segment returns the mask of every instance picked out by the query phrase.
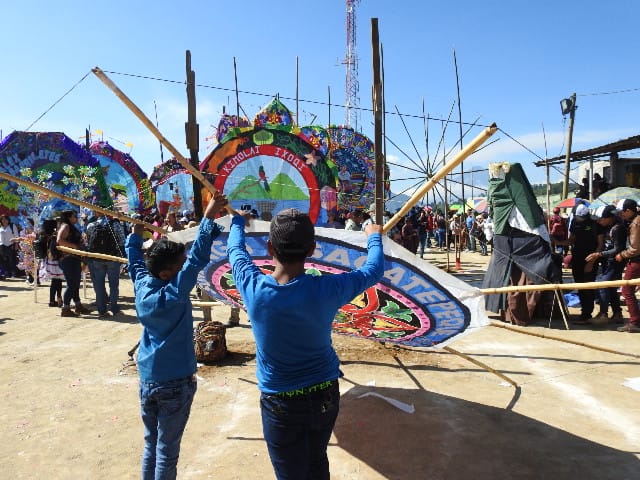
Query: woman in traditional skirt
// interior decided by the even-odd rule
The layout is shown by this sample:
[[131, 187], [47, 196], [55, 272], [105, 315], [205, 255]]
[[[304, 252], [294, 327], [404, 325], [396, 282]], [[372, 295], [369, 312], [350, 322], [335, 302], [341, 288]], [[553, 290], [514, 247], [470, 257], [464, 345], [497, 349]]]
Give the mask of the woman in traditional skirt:
[[62, 286], [64, 274], [57, 260], [49, 247], [51, 243], [51, 239], [56, 237], [57, 233], [57, 222], [54, 220], [45, 220], [42, 227], [40, 234], [46, 236], [47, 254], [42, 260], [40, 267], [40, 277], [43, 281], [50, 280], [49, 300], [49, 307], [62, 307], [63, 303], [62, 296]]

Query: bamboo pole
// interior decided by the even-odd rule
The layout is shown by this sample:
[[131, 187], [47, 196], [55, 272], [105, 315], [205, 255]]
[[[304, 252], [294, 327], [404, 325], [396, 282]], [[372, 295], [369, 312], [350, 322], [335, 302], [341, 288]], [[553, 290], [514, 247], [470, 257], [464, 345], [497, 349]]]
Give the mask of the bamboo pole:
[[[91, 70], [142, 122], [151, 132], [174, 156], [179, 163], [197, 179], [214, 195], [217, 189], [208, 181], [200, 171], [196, 168], [168, 141], [151, 121], [114, 83], [99, 67], [95, 67]], [[226, 208], [231, 215], [235, 213], [229, 203]]]
[[624, 286], [635, 286], [640, 285], [640, 278], [636, 278], [638, 279], [605, 281], [585, 283], [544, 284], [515, 286], [510, 286], [479, 289], [482, 294], [496, 294], [518, 292], [532, 292], [539, 291], [562, 290], [585, 290], [605, 288], [610, 288]]
[[223, 303], [218, 301], [192, 301], [192, 306], [196, 307], [207, 308], [215, 307], [219, 306], [223, 306], [227, 305]]
[[502, 379], [506, 381], [516, 388], [518, 388], [518, 384], [514, 381], [500, 372], [490, 367], [482, 362], [471, 357], [448, 346], [442, 347], [442, 349], [451, 353], [457, 355], [466, 360], [492, 373]]
[[63, 200], [75, 205], [82, 207], [128, 222], [142, 225], [146, 228], [161, 234], [166, 234], [167, 231], [149, 223], [133, 218], [127, 216], [74, 198], [66, 196], [55, 191], [34, 183], [22, 179], [0, 171], [0, 178], [16, 183], [23, 186]]
[[533, 332], [492, 321], [491, 321], [490, 325], [499, 328], [501, 328], [523, 334], [541, 338], [554, 340], [579, 346], [610, 353], [636, 358], [640, 358], [640, 355], [629, 353], [619, 351], [586, 343], [543, 334]]
[[486, 128], [475, 138], [448, 162], [421, 187], [420, 187], [406, 203], [383, 227], [383, 233], [388, 232], [420, 199], [444, 177], [471, 154], [491, 136], [499, 129], [495, 123]]
[[57, 245], [56, 248], [61, 251], [70, 254], [79, 256], [86, 257], [94, 258], [102, 260], [113, 261], [121, 263], [128, 263], [127, 258], [92, 252], [81, 250], [59, 245]]

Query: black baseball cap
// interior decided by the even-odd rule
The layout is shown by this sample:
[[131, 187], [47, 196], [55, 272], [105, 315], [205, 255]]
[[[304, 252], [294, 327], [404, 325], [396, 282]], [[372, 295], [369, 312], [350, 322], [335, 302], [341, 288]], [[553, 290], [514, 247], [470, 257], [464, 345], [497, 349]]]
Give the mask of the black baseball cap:
[[638, 206], [638, 205], [636, 201], [632, 199], [623, 199], [618, 202], [617, 206], [616, 206], [618, 210], [622, 211], [627, 210], [631, 210], [636, 213]]
[[303, 255], [309, 252], [313, 246], [315, 241], [315, 233], [313, 224], [308, 214], [300, 212], [299, 210], [293, 208], [280, 211], [271, 221], [269, 239], [276, 252], [293, 255]]
[[596, 209], [593, 214], [594, 217], [599, 219], [602, 218], [608, 218], [615, 217], [619, 212], [614, 205], [604, 205], [606, 206], [601, 206]]

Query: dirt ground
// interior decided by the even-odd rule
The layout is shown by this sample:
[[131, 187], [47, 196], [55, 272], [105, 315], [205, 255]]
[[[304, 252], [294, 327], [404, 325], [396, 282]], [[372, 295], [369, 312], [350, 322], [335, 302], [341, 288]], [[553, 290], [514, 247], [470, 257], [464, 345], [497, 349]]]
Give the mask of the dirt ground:
[[[518, 389], [495, 375], [453, 353], [441, 350], [417, 352], [334, 335], [335, 345], [343, 364], [341, 412], [328, 450], [334, 479], [638, 479], [640, 474], [640, 392], [627, 385], [640, 382], [639, 359], [526, 335], [490, 326], [458, 340], [450, 346], [494, 368], [517, 383]], [[20, 479], [119, 479], [138, 478], [143, 441], [139, 414], [136, 370], [126, 353], [137, 341], [141, 330], [136, 321], [130, 280], [121, 279], [123, 317], [100, 321], [95, 314], [79, 318], [61, 318], [58, 309], [48, 307], [48, 288], [40, 287], [35, 303], [33, 290], [21, 280], [0, 281], [0, 397], [1, 478]], [[227, 330], [228, 357], [218, 365], [198, 368], [199, 386], [183, 441], [178, 470], [180, 479], [274, 479], [262, 435], [255, 374], [255, 350], [247, 317], [242, 313], [240, 327]], [[611, 328], [575, 327], [567, 331], [561, 319], [526, 327], [526, 331], [561, 337], [638, 355], [640, 335], [618, 333]], [[461, 276], [476, 284], [486, 268], [486, 258], [475, 254], [463, 255]], [[228, 307], [214, 308], [214, 318], [224, 321], [229, 317]], [[444, 266], [444, 253], [428, 254], [430, 261]], [[85, 303], [91, 303], [95, 295], [88, 284]], [[202, 320], [202, 310], [195, 308], [195, 321]]]

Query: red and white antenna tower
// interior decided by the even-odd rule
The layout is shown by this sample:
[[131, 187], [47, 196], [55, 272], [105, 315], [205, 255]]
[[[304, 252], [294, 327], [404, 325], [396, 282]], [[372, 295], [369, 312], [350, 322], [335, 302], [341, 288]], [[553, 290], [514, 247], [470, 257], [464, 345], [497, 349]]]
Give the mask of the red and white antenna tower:
[[346, 125], [353, 127], [357, 132], [360, 121], [358, 69], [358, 61], [356, 47], [356, 5], [360, 3], [360, 0], [346, 0], [346, 22], [347, 44], [346, 56], [344, 62], [346, 65], [346, 101], [345, 105]]

